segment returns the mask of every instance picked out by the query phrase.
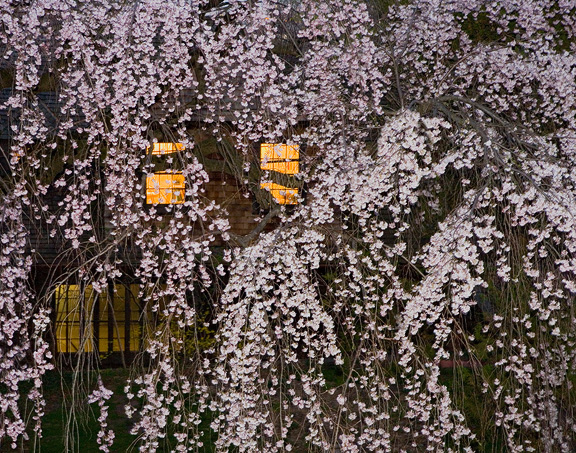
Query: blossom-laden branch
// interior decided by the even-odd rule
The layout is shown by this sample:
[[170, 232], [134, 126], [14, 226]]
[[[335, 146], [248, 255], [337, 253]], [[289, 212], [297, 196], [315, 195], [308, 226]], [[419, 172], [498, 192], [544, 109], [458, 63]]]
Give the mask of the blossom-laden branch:
[[[43, 411], [42, 378], [53, 364], [47, 337], [51, 304], [60, 285], [77, 285], [85, 291], [76, 308], [86, 326], [94, 325], [99, 314], [89, 307], [90, 297], [108, 301], [117, 282], [138, 282], [139, 324], [143, 338], [126, 387], [128, 416], [141, 451], [199, 451], [213, 432], [216, 450], [295, 451], [313, 448], [324, 451], [482, 451], [490, 441], [504, 451], [574, 451], [576, 347], [573, 302], [576, 291], [576, 11], [571, 3], [548, 0], [482, 2], [419, 0], [386, 5], [370, 0], [239, 1], [109, 1], [0, 1], [0, 168], [0, 325], [1, 383], [0, 442], [23, 448], [30, 434], [28, 419], [40, 440]], [[298, 204], [269, 206], [247, 236], [236, 235], [225, 204], [208, 199], [207, 185], [223, 179], [238, 192], [262, 194], [258, 142], [299, 145]], [[146, 202], [145, 178], [156, 171], [147, 147], [158, 141], [183, 143], [181, 152], [163, 157], [185, 179], [184, 202], [160, 207]], [[87, 326], [71, 365], [76, 381], [101, 363]], [[114, 434], [105, 417], [112, 397], [100, 381], [88, 400], [100, 404], [100, 449], [111, 451]], [[54, 248], [56, 258], [45, 266], [46, 257], [32, 243], [33, 233]], [[33, 417], [28, 418], [21, 392], [32, 381]], [[206, 139], [219, 145], [203, 148]]]
[[100, 429], [97, 436], [97, 441], [100, 450], [106, 453], [110, 452], [113, 444], [115, 435], [112, 429], [107, 429], [108, 425], [107, 421], [108, 417], [108, 411], [109, 407], [105, 404], [111, 397], [113, 393], [104, 387], [101, 376], [98, 376], [97, 384], [97, 388], [88, 396], [88, 404], [98, 403], [100, 413], [97, 419], [100, 425]]

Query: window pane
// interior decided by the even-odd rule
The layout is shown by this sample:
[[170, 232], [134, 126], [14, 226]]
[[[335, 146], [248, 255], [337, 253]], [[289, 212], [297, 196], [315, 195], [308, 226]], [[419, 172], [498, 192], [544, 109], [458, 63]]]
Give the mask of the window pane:
[[102, 353], [109, 352], [108, 335], [108, 323], [106, 322], [100, 322], [99, 327], [99, 340], [98, 349], [100, 353]]
[[279, 172], [284, 174], [293, 175], [299, 172], [299, 145], [275, 144], [266, 143], [262, 144], [261, 143], [260, 154], [261, 169], [266, 170]]
[[126, 293], [124, 285], [114, 285], [114, 296], [113, 300], [114, 312], [114, 316], [117, 322], [123, 322], [126, 318]]
[[139, 301], [138, 297], [140, 288], [139, 285], [132, 284], [125, 288], [130, 295], [130, 307], [131, 313], [136, 314], [130, 317], [132, 321], [137, 321], [139, 317], [140, 307]]
[[[169, 154], [181, 151], [185, 149], [184, 145], [181, 143], [152, 143], [152, 149], [151, 153], [154, 155], [160, 155]], [[147, 147], [147, 153], [151, 152], [150, 151], [150, 146]]]
[[117, 323], [119, 324], [114, 325], [114, 335], [113, 348], [113, 352], [120, 352], [126, 350], [125, 345], [125, 341], [124, 324]]
[[99, 321], [102, 323], [106, 323], [108, 318], [109, 304], [109, 299], [108, 301], [109, 296], [108, 291], [104, 291], [100, 294], [99, 299]]
[[78, 352], [80, 345], [80, 328], [79, 323], [68, 323], [68, 335], [67, 350], [64, 352]]
[[[93, 352], [95, 345], [95, 333], [97, 328], [98, 338], [98, 352], [126, 351], [126, 334], [130, 335], [130, 349], [135, 350], [139, 349], [141, 328], [138, 322], [140, 315], [140, 310], [137, 300], [139, 285], [115, 285], [113, 296], [107, 290], [98, 295], [91, 286], [86, 287], [82, 296], [79, 285], [63, 285], [56, 288], [55, 294], [56, 310], [56, 322], [55, 329], [57, 352]], [[96, 303], [98, 296], [98, 311], [95, 313]]]
[[292, 205], [298, 203], [296, 196], [298, 195], [298, 188], [288, 188], [284, 186], [278, 184], [272, 183], [262, 183], [261, 188], [269, 191], [276, 201], [280, 204], [288, 204]]
[[142, 334], [142, 330], [141, 327], [138, 322], [131, 322], [130, 325], [130, 349], [134, 351], [138, 350], [140, 346]]
[[180, 173], [165, 173], [160, 172], [147, 176], [146, 181], [146, 202], [149, 204], [178, 204], [184, 202], [185, 188], [185, 181], [184, 176]]
[[89, 352], [93, 350], [93, 340], [92, 327], [90, 322], [93, 316], [94, 300], [94, 292], [91, 286], [87, 287], [84, 293], [85, 298], [80, 296], [80, 285], [61, 285], [56, 288], [55, 294], [56, 304], [56, 323], [55, 328], [57, 352], [77, 352], [82, 346], [84, 351]]

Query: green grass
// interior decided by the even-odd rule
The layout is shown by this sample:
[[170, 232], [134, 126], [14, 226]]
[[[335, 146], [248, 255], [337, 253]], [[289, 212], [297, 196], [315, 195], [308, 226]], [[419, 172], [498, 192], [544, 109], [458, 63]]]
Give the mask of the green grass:
[[[34, 446], [33, 433], [29, 433], [31, 441], [19, 444], [17, 451], [24, 452], [59, 453], [69, 452], [96, 453], [100, 451], [97, 441], [97, 435], [100, 428], [97, 419], [99, 415], [99, 409], [97, 403], [91, 404], [89, 409], [86, 404], [78, 404], [83, 409], [74, 416], [75, 423], [69, 423], [71, 389], [73, 384], [73, 373], [69, 371], [59, 372], [53, 371], [46, 374], [43, 381], [46, 408], [42, 423], [42, 431], [43, 435], [38, 445]], [[133, 421], [127, 418], [124, 408], [128, 401], [124, 394], [124, 387], [130, 371], [123, 369], [107, 369], [100, 372], [104, 386], [114, 392], [108, 403], [108, 428], [113, 430], [115, 434], [114, 443], [110, 451], [117, 452], [138, 452], [137, 436], [131, 435], [130, 431]], [[200, 428], [205, 433], [202, 439], [204, 445], [202, 452], [214, 452], [214, 443], [217, 435], [209, 430], [211, 415], [207, 414], [202, 421]], [[165, 439], [165, 445], [159, 447], [158, 452], [169, 451], [172, 439]], [[13, 452], [9, 443], [1, 443], [0, 452]], [[65, 443], [65, 433], [68, 433], [68, 448]], [[97, 374], [91, 373], [94, 380]], [[25, 397], [21, 402], [25, 403]]]
[[[45, 453], [61, 453], [66, 451], [64, 437], [65, 431], [70, 431], [67, 427], [69, 410], [63, 397], [62, 387], [66, 388], [64, 392], [68, 394], [73, 382], [72, 372], [64, 372], [61, 376], [57, 371], [46, 374], [44, 381], [44, 390], [47, 403], [46, 413], [43, 419], [43, 435], [40, 452]], [[103, 384], [115, 393], [108, 402], [108, 426], [114, 430], [115, 435], [113, 451], [124, 452], [130, 451], [136, 437], [129, 433], [131, 424], [124, 412], [124, 406], [127, 402], [123, 390], [129, 371], [122, 369], [102, 370]], [[73, 434], [72, 436], [74, 445], [69, 445], [69, 449], [83, 453], [94, 453], [99, 452], [97, 441], [99, 408], [93, 403], [90, 410], [78, 415], [76, 423], [71, 426]]]

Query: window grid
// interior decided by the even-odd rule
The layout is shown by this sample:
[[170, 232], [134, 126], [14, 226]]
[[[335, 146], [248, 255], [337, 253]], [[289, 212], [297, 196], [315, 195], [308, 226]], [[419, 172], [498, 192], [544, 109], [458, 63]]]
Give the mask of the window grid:
[[111, 286], [111, 291], [104, 291], [98, 295], [89, 285], [82, 291], [79, 285], [60, 285], [56, 290], [56, 316], [55, 331], [57, 352], [65, 353], [86, 352], [95, 352], [104, 353], [138, 351], [141, 344], [142, 324], [140, 320], [141, 311], [137, 301], [139, 285], [117, 285]]
[[[295, 175], [299, 173], [299, 155], [300, 151], [298, 145], [279, 144], [269, 143], [262, 143], [260, 146], [260, 169], [266, 171], [272, 171], [291, 176]], [[277, 203], [284, 205], [294, 205], [298, 204], [298, 197], [299, 189], [294, 187], [289, 187], [273, 182], [264, 182], [260, 184], [261, 189], [267, 190]]]
[[157, 172], [146, 177], [146, 202], [149, 204], [180, 204], [184, 202], [185, 190], [185, 180], [183, 174], [179, 172], [172, 173], [168, 172]]

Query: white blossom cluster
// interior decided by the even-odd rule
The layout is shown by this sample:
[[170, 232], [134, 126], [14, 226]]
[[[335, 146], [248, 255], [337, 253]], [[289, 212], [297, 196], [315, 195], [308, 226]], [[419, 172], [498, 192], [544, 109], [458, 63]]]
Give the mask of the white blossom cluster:
[[108, 410], [109, 408], [106, 404], [107, 400], [114, 394], [104, 386], [100, 375], [97, 381], [97, 388], [89, 396], [88, 403], [98, 403], [100, 414], [98, 418], [98, 421], [100, 425], [100, 429], [97, 435], [97, 442], [102, 452], [109, 453], [113, 445], [115, 435], [113, 429], [108, 429]]
[[[213, 436], [216, 451], [456, 452], [461, 451], [576, 451], [576, 315], [576, 7], [572, 2], [546, 0], [481, 2], [422, 0], [395, 3], [366, 0], [207, 1], [0, 0], [0, 82], [8, 94], [0, 103], [9, 127], [0, 183], [0, 445], [24, 446], [32, 433], [40, 440], [43, 412], [42, 377], [53, 365], [48, 339], [50, 306], [55, 285], [76, 281], [102, 295], [112, 283], [131, 278], [140, 284], [143, 345], [125, 387], [131, 430], [140, 451], [201, 451]], [[298, 204], [265, 209], [251, 235], [234, 235], [226, 204], [209, 199], [205, 188], [214, 176], [208, 162], [235, 176], [237, 192], [247, 196], [260, 190], [258, 142], [300, 145]], [[185, 179], [185, 202], [166, 206], [146, 205], [145, 177], [154, 171], [145, 150], [155, 141], [180, 142], [186, 149], [165, 161], [178, 164]], [[41, 293], [31, 284], [34, 269], [44, 258], [30, 244], [33, 226], [58, 245], [60, 271]], [[101, 379], [86, 401], [99, 404], [100, 450], [113, 452], [114, 428], [107, 419], [111, 396]], [[218, 159], [202, 149], [199, 135], [215, 138]], [[73, 371], [78, 375], [100, 364], [79, 358]], [[56, 93], [56, 107], [46, 107], [42, 92]], [[31, 427], [24, 398], [33, 402]]]
[[[38, 436], [42, 436], [41, 421], [44, 414], [45, 402], [42, 391], [42, 378], [46, 371], [53, 368], [49, 346], [43, 337], [49, 323], [49, 310], [37, 311], [33, 305], [32, 295], [28, 281], [32, 261], [26, 249], [27, 231], [23, 223], [23, 206], [28, 201], [26, 192], [23, 190], [16, 194], [4, 197], [0, 210], [0, 361], [0, 383], [2, 390], [0, 397], [0, 406], [2, 410], [0, 420], [0, 438], [15, 450], [20, 438], [29, 439], [26, 423], [27, 413], [22, 409], [23, 399], [30, 399], [33, 407], [31, 414], [33, 432]], [[32, 382], [27, 390], [23, 390], [26, 382]]]

